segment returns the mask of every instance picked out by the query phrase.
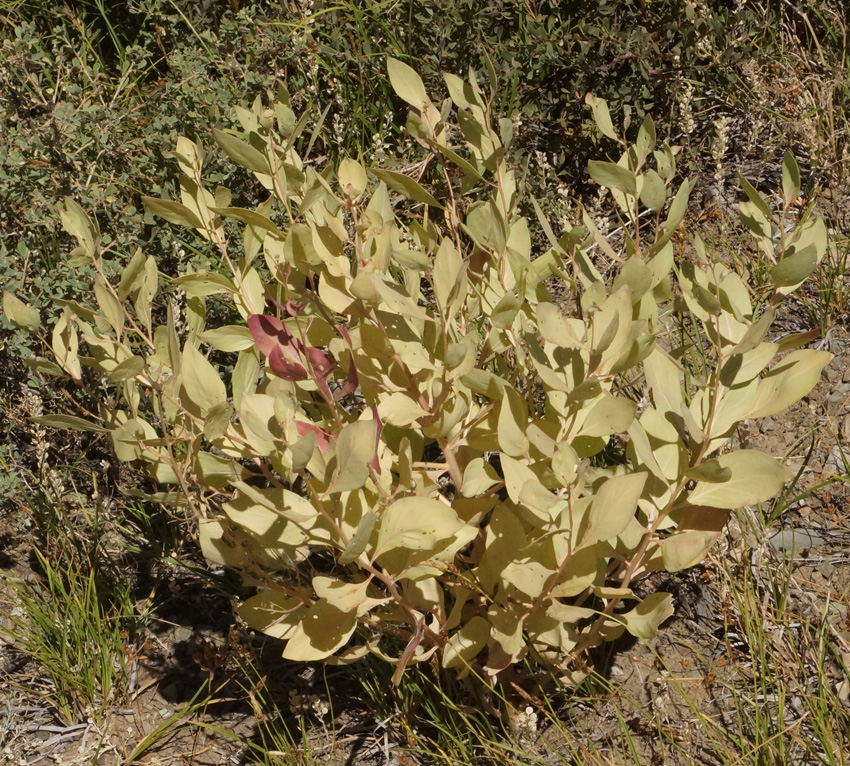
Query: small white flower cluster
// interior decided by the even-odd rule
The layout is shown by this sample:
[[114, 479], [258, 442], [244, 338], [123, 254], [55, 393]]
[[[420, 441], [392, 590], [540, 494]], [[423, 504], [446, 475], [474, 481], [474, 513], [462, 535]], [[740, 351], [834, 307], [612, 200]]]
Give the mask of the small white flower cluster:
[[678, 125], [680, 129], [685, 136], [690, 136], [693, 132], [696, 126], [692, 108], [695, 89], [692, 83], [688, 81], [683, 81], [681, 87], [677, 92], [676, 98], [678, 109]]
[[557, 199], [555, 203], [555, 213], [561, 225], [562, 229], [567, 230], [572, 226], [573, 209], [569, 186], [563, 182], [559, 182], [556, 186]]
[[715, 51], [715, 45], [713, 37], [710, 35], [704, 35], [697, 40], [696, 49], [697, 55], [702, 58], [713, 58]]
[[289, 700], [290, 712], [294, 715], [308, 714], [311, 713], [320, 718], [324, 718], [329, 712], [329, 705], [316, 694], [305, 696], [301, 694], [295, 689], [291, 689], [289, 693]]
[[345, 121], [341, 113], [338, 112], [333, 115], [333, 131], [334, 137], [337, 143], [341, 143], [343, 141], [345, 134]]
[[532, 706], [529, 705], [522, 711], [517, 714], [513, 722], [513, 731], [520, 740], [528, 740], [533, 738], [537, 731], [537, 714]]
[[390, 113], [386, 113], [383, 119], [382, 128], [372, 136], [372, 146], [373, 156], [383, 153], [389, 146], [387, 138], [390, 134], [390, 130], [392, 125], [393, 115]]
[[534, 156], [538, 175], [542, 181], [546, 181], [548, 172], [552, 168], [545, 153], [539, 150], [534, 152]]
[[308, 17], [312, 15], [314, 6], [314, 0], [296, 0], [296, 5], [299, 11], [304, 18]]

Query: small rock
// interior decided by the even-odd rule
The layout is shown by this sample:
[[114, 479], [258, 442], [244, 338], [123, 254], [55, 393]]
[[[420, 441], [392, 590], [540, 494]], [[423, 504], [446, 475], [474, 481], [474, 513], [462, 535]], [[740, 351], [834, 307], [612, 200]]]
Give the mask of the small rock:
[[844, 410], [850, 398], [850, 383], [836, 383], [832, 388], [825, 401], [825, 404], [828, 414], [833, 415], [837, 414]]
[[804, 518], [808, 517], [811, 512], [811, 508], [807, 505], [802, 505], [798, 510], [799, 515]]
[[834, 359], [824, 370], [824, 375], [829, 382], [833, 384], [837, 383], [843, 379], [843, 365], [840, 364], [838, 359]]
[[759, 427], [762, 433], [767, 433], [776, 429], [776, 420], [773, 416], [768, 416], [759, 421]]
[[847, 468], [845, 464], [845, 460], [850, 461], [850, 454], [839, 445], [835, 445], [827, 457], [824, 463], [824, 470], [830, 472], [841, 475], [847, 473]]
[[172, 634], [173, 638], [173, 643], [177, 644], [190, 641], [193, 636], [193, 630], [182, 625], [178, 625], [173, 628]]
[[850, 383], [850, 365], [846, 365], [844, 370], [842, 378], [842, 381], [846, 383]]
[[817, 570], [825, 579], [829, 579], [832, 575], [836, 568], [831, 562], [827, 561], [823, 561], [817, 566]]
[[817, 534], [800, 529], [785, 529], [776, 533], [769, 538], [769, 542], [771, 546], [775, 551], [779, 552], [783, 551], [789, 553], [805, 550], [823, 544], [826, 540]]

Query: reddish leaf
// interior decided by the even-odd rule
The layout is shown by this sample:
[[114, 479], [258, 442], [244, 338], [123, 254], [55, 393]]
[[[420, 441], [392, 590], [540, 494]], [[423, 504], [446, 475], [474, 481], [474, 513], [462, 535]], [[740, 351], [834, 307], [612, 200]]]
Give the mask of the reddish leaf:
[[275, 317], [264, 315], [255, 314], [248, 317], [247, 324], [258, 348], [265, 357], [269, 357], [273, 349], [279, 342], [279, 336], [281, 332], [288, 332], [280, 320]]
[[290, 298], [287, 302], [284, 308], [285, 312], [292, 317], [296, 317], [303, 311], [304, 305], [303, 303], [294, 301]]
[[284, 380], [292, 381], [309, 379], [309, 375], [303, 365], [300, 362], [288, 360], [285, 355], [285, 347], [277, 344], [272, 350], [268, 358], [269, 366], [273, 373]]
[[348, 372], [345, 381], [335, 397], [337, 401], [355, 392], [359, 384], [359, 379], [357, 370], [353, 355], [350, 355], [350, 360]]
[[295, 425], [298, 433], [302, 437], [311, 432], [316, 433], [316, 445], [323, 453], [327, 453], [330, 447], [330, 441], [327, 433], [313, 424], [301, 421], [295, 421]]
[[336, 324], [336, 329], [339, 334], [348, 346], [350, 349], [352, 345], [351, 339], [346, 327], [340, 324]]
[[316, 348], [305, 348], [305, 354], [316, 376], [324, 380], [330, 375], [335, 365], [335, 362], [330, 355], [326, 352]]

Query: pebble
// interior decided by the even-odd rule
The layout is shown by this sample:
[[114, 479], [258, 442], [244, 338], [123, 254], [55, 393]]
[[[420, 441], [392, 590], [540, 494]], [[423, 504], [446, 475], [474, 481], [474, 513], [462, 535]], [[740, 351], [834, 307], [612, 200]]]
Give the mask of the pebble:
[[845, 465], [845, 460], [850, 461], [850, 455], [847, 451], [842, 449], [839, 444], [833, 447], [824, 463], [824, 470], [830, 472], [842, 475], [846, 473], [847, 469]]
[[832, 386], [830, 392], [825, 400], [825, 404], [828, 414], [835, 415], [844, 410], [850, 398], [850, 383], [837, 383]]
[[782, 551], [789, 552], [800, 551], [815, 547], [824, 543], [825, 539], [815, 533], [800, 529], [785, 529], [776, 533], [769, 538], [769, 543], [774, 550], [778, 552]]
[[829, 579], [835, 571], [836, 567], [831, 562], [827, 561], [823, 561], [817, 566], [817, 570], [825, 579]]
[[844, 369], [844, 365], [840, 363], [838, 359], [834, 358], [830, 364], [824, 369], [824, 377], [831, 383], [838, 383], [842, 378], [845, 371]]

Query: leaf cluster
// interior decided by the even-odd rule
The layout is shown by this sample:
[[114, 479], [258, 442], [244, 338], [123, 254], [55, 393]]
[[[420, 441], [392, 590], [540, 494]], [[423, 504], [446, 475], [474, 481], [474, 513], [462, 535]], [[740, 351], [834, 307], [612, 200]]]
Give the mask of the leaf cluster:
[[[420, 149], [419, 177], [345, 158], [322, 168], [297, 151], [310, 116], [297, 117], [284, 87], [236, 113], [238, 128], [212, 132], [218, 147], [268, 193], [254, 208], [237, 205], [230, 189], [204, 182], [205, 149], [196, 140], [177, 139], [180, 200], [144, 197], [150, 212], [206, 241], [218, 254], [222, 270], [189, 270], [170, 283], [185, 295], [186, 331], [177, 332], [173, 299], [162, 324], [150, 307], [163, 286], [156, 260], [140, 249], [115, 279], [105, 272], [99, 228], [73, 199], [66, 199], [61, 224], [79, 243], [73, 257], [94, 270], [93, 305], [66, 301], [50, 336], [52, 357], [27, 360], [33, 370], [87, 385], [92, 371], [114, 391], [118, 406], [102, 404], [96, 418], [44, 415], [39, 423], [108, 434], [118, 459], [143, 464], [158, 489], [130, 488], [130, 493], [193, 512], [206, 559], [238, 570], [256, 593], [237, 607], [247, 624], [285, 642], [284, 658], [349, 663], [370, 653], [396, 665], [396, 681], [410, 664], [432, 661], [464, 675], [472, 666], [492, 679], [528, 656], [579, 681], [585, 651], [625, 633], [649, 639], [673, 610], [671, 594], [636, 595], [632, 584], [649, 570], [678, 571], [701, 561], [736, 507], [769, 501], [794, 474], [768, 454], [733, 447], [738, 423], [778, 413], [810, 392], [832, 355], [803, 347], [809, 335], [766, 341], [776, 310], [822, 260], [828, 246], [827, 228], [810, 209], [788, 230], [786, 215], [799, 193], [800, 172], [790, 153], [783, 168], [783, 208], [776, 213], [746, 181], [742, 217], [775, 265], [758, 294], [696, 237], [693, 258], [676, 257], [674, 246], [693, 182], [677, 183], [676, 147], [658, 143], [652, 119], [645, 118], [633, 144], [618, 136], [604, 99], [587, 98], [598, 131], [621, 147], [618, 160], [589, 163], [590, 178], [610, 191], [626, 237], [617, 253], [588, 216], [557, 238], [542, 214], [534, 223], [520, 213], [521, 189], [509, 160], [513, 123], [497, 117], [497, 72], [489, 66], [484, 82], [445, 74], [446, 100], [435, 104], [415, 70], [388, 57], [389, 84], [409, 109], [406, 130]], [[13, 323], [35, 330], [41, 318], [22, 299], [6, 293], [3, 310]], [[208, 327], [207, 301], [214, 295], [231, 302], [238, 320]], [[697, 329], [698, 344], [676, 344], [675, 325], [685, 320]], [[539, 226], [549, 246], [533, 253], [532, 232]], [[420, 184], [427, 167], [440, 181]]]

